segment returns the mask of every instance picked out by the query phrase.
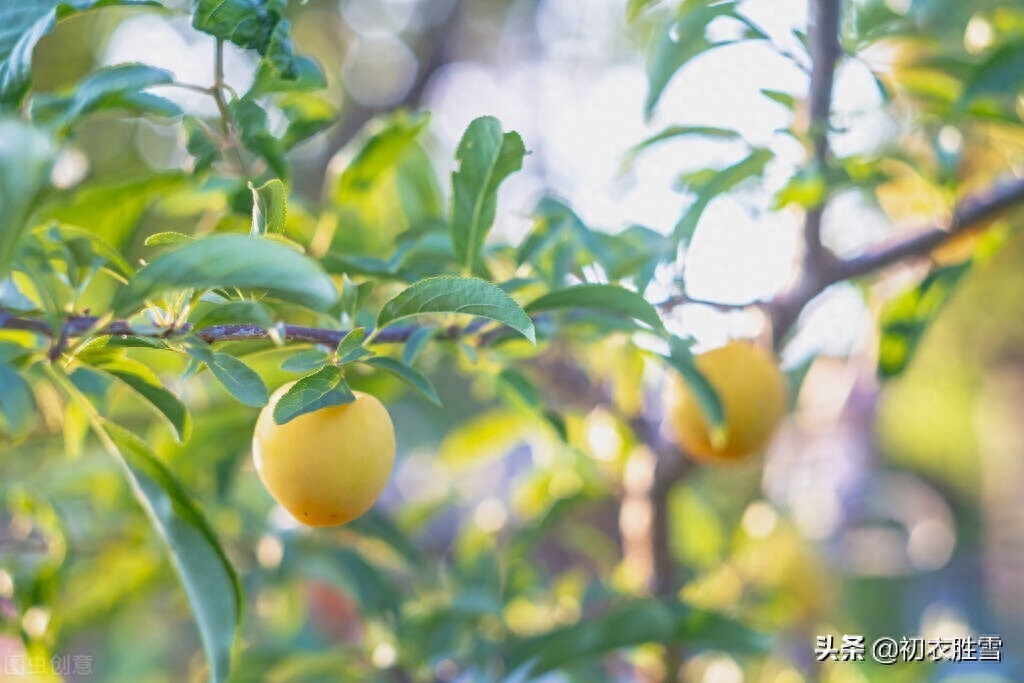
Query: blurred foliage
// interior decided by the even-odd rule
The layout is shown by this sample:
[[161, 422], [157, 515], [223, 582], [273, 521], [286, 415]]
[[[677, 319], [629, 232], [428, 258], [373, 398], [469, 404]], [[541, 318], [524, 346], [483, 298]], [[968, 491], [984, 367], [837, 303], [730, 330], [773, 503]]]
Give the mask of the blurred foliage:
[[[1019, 681], [1022, 651], [1007, 629], [1006, 667], [818, 665], [811, 656], [815, 633], [909, 634], [949, 623], [926, 611], [948, 598], [974, 629], [1024, 628], [973, 584], [984, 549], [986, 439], [1012, 439], [1013, 423], [993, 436], [979, 417], [998, 373], [1021, 373], [1021, 249], [1016, 208], [949, 241], [898, 281], [864, 279], [858, 292], [878, 319], [871, 336], [883, 389], [868, 424], [840, 411], [805, 428], [824, 357], [804, 368], [796, 415], [767, 459], [728, 469], [698, 469], [668, 494], [672, 595], [651, 595], [650, 559], [632, 550], [629, 509], [653, 473], [655, 436], [637, 426], [660, 410], [657, 394], [667, 371], [683, 375], [712, 423], [725, 423], [719, 398], [694, 365], [690, 339], [670, 313], [673, 297], [686, 298], [685, 255], [714, 199], [768, 186], [774, 212], [802, 211], [850, 192], [900, 232], [947, 221], [958, 202], [1019, 171], [1024, 154], [1024, 3], [854, 0], [843, 3], [843, 64], [865, 67], [884, 98], [879, 107], [891, 126], [869, 150], [837, 156], [826, 170], [807, 157], [778, 180], [779, 150], [727, 128], [674, 123], [635, 145], [625, 165], [681, 140], [725, 140], [743, 152], [733, 163], [673, 171], [685, 204], [670, 235], [636, 224], [613, 233], [589, 224], [563, 198], [540, 196], [525, 232], [510, 245], [494, 230], [503, 180], [530, 163], [530, 142], [489, 115], [471, 121], [455, 149], [439, 149], [428, 113], [366, 104], [345, 65], [362, 38], [344, 15], [356, 4], [387, 14], [400, 4], [418, 17], [398, 32], [422, 68], [407, 90], [411, 106], [440, 58], [498, 54], [496, 35], [530, 3], [288, 2], [284, 0], [30, 2], [0, 7], [0, 277], [0, 650], [38, 656], [88, 654], [103, 681], [568, 681], [673, 680], [665, 665], [681, 650], [686, 681]], [[293, 379], [330, 391], [295, 391], [280, 407], [280, 422], [367, 390], [389, 404], [401, 455], [390, 487], [375, 511], [345, 527], [310, 533], [274, 506], [249, 466], [253, 423], [271, 388]], [[806, 65], [806, 37], [798, 29], [786, 48], [736, 3], [628, 1], [618, 30], [646, 49], [647, 95], [635, 108], [653, 118], [676, 77], [710, 51], [756, 42]], [[103, 49], [120, 25], [138, 16], [163, 24], [210, 67], [201, 83], [146, 63], [106, 64]], [[762, 95], [791, 113], [786, 136], [810, 151], [803, 101], [767, 88]], [[941, 528], [914, 551], [914, 508]], [[245, 65], [245, 88], [224, 76], [232, 58]], [[957, 541], [940, 563], [929, 563], [944, 533]], [[835, 457], [823, 466], [803, 463], [819, 450]], [[851, 442], [871, 452], [850, 466]], [[845, 379], [825, 374], [836, 395]], [[469, 45], [443, 44], [468, 31]]]

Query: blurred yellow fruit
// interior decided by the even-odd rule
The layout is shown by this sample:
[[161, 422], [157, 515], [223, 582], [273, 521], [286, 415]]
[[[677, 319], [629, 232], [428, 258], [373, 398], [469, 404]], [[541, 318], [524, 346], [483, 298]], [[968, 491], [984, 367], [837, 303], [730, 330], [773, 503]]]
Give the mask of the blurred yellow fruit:
[[332, 526], [346, 523], [365, 513], [382, 494], [392, 470], [395, 452], [394, 428], [386, 408], [374, 396], [356, 391], [354, 402], [324, 408], [302, 415], [280, 426], [273, 421], [273, 409], [294, 382], [277, 389], [261, 412], [256, 425], [253, 442], [253, 455], [256, 469], [263, 483], [275, 500], [300, 522], [309, 526]]
[[696, 366], [716, 390], [723, 405], [726, 427], [724, 438], [716, 438], [695, 396], [680, 376], [673, 376], [666, 399], [667, 415], [678, 443], [693, 458], [709, 462], [727, 462], [736, 461], [760, 451], [768, 442], [786, 410], [786, 381], [772, 357], [764, 351], [746, 342], [735, 341], [696, 357]]

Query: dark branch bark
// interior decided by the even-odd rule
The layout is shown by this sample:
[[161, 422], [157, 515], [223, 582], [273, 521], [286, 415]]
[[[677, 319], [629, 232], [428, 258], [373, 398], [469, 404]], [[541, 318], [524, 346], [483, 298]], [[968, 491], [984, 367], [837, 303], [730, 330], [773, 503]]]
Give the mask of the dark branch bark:
[[[69, 315], [59, 330], [53, 330], [46, 321], [36, 318], [17, 316], [7, 311], [0, 310], [0, 329], [21, 330], [33, 332], [49, 337], [57, 342], [63, 337], [62, 347], [68, 340], [91, 334], [99, 336], [137, 336], [170, 339], [193, 335], [208, 342], [263, 340], [272, 338], [265, 328], [252, 324], [232, 324], [211, 326], [196, 330], [190, 325], [149, 333], [141, 333], [133, 330], [127, 321], [115, 320], [97, 330], [98, 317], [86, 315]], [[294, 342], [319, 343], [333, 346], [342, 340], [349, 331], [292, 325], [284, 325], [282, 329], [284, 339]], [[382, 330], [375, 338], [376, 343], [402, 343], [421, 327], [417, 325], [396, 325]], [[438, 332], [437, 338], [451, 339], [479, 332], [488, 323], [478, 320], [463, 326], [449, 326]]]
[[1015, 178], [997, 184], [987, 191], [962, 200], [948, 226], [929, 226], [915, 231], [911, 235], [846, 260], [835, 260], [829, 267], [816, 271], [806, 271], [791, 290], [775, 299], [769, 306], [776, 345], [785, 337], [808, 302], [829, 286], [841, 281], [869, 274], [898, 263], [925, 256], [958, 234], [998, 215], [1009, 208], [1024, 203], [1024, 179]]
[[[809, 28], [810, 52], [812, 63], [809, 92], [808, 132], [811, 141], [814, 163], [818, 171], [824, 173], [828, 162], [829, 150], [828, 138], [835, 68], [841, 54], [839, 38], [841, 0], [809, 0], [810, 23]], [[807, 268], [818, 268], [828, 257], [821, 240], [822, 219], [826, 207], [824, 202], [808, 210], [805, 218], [804, 235], [806, 253], [805, 258]]]
[[837, 267], [829, 276], [829, 284], [869, 273], [909, 259], [924, 256], [950, 239], [958, 233], [975, 226], [1024, 201], [1024, 179], [1015, 178], [997, 185], [984, 193], [965, 199], [955, 212], [949, 225], [944, 228], [934, 226], [922, 229], [905, 238], [861, 255], [839, 263]]

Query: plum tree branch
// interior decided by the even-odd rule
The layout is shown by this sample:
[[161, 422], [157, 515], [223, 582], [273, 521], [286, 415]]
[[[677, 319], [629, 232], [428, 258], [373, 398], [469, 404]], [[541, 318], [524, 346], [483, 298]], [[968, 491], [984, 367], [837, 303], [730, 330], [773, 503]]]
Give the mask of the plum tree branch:
[[[63, 337], [65, 341], [87, 335], [106, 336], [129, 336], [170, 339], [193, 335], [207, 342], [264, 340], [272, 338], [272, 333], [263, 327], [249, 323], [215, 325], [197, 329], [190, 324], [151, 332], [134, 329], [127, 320], [114, 320], [96, 329], [101, 320], [97, 316], [73, 314], [68, 316], [59, 330], [53, 330], [47, 321], [36, 318], [16, 315], [9, 311], [0, 309], [0, 329], [29, 331], [55, 339]], [[349, 331], [286, 324], [278, 328], [282, 338], [294, 342], [320, 343], [333, 346], [342, 340]], [[379, 343], [400, 343], [409, 339], [421, 326], [410, 324], [392, 326], [381, 330], [374, 339]], [[464, 326], [453, 325], [439, 329], [437, 339], [452, 339], [480, 332], [487, 322], [476, 320]]]
[[[810, 0], [809, 15], [809, 49], [811, 57], [811, 71], [809, 91], [808, 133], [811, 141], [813, 162], [818, 172], [823, 174], [828, 163], [829, 151], [828, 137], [835, 69], [841, 54], [839, 39], [841, 0]], [[806, 267], [812, 269], [819, 268], [828, 255], [823, 246], [821, 236], [822, 220], [827, 201], [827, 197], [806, 212], [804, 225], [805, 259]]]
[[944, 226], [933, 225], [920, 228], [897, 240], [848, 259], [835, 261], [827, 268], [814, 272], [805, 272], [791, 290], [773, 300], [769, 306], [776, 344], [787, 334], [808, 302], [832, 284], [872, 273], [898, 263], [925, 256], [958, 234], [996, 216], [1010, 208], [1024, 203], [1024, 178], [1015, 177], [996, 184], [986, 191], [968, 197], [961, 201], [948, 224]]

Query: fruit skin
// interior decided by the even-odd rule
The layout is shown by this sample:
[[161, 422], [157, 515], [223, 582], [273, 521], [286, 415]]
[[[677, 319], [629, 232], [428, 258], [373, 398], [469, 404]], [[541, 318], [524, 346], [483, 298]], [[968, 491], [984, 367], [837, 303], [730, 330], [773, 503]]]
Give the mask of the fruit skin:
[[723, 405], [726, 427], [725, 439], [714, 439], [710, 426], [694, 395], [681, 377], [675, 374], [670, 380], [666, 400], [667, 415], [678, 444], [694, 459], [714, 463], [737, 461], [762, 450], [767, 444], [786, 411], [787, 403], [786, 381], [771, 355], [747, 342], [733, 341], [727, 345], [696, 356], [696, 366], [716, 390]]
[[317, 527], [345, 524], [365, 513], [381, 495], [391, 474], [395, 452], [394, 426], [386, 409], [374, 396], [356, 391], [354, 402], [320, 409], [300, 416], [280, 426], [273, 421], [274, 407], [291, 386], [293, 382], [278, 388], [259, 415], [253, 438], [253, 458], [258, 475], [274, 499], [302, 524]]

